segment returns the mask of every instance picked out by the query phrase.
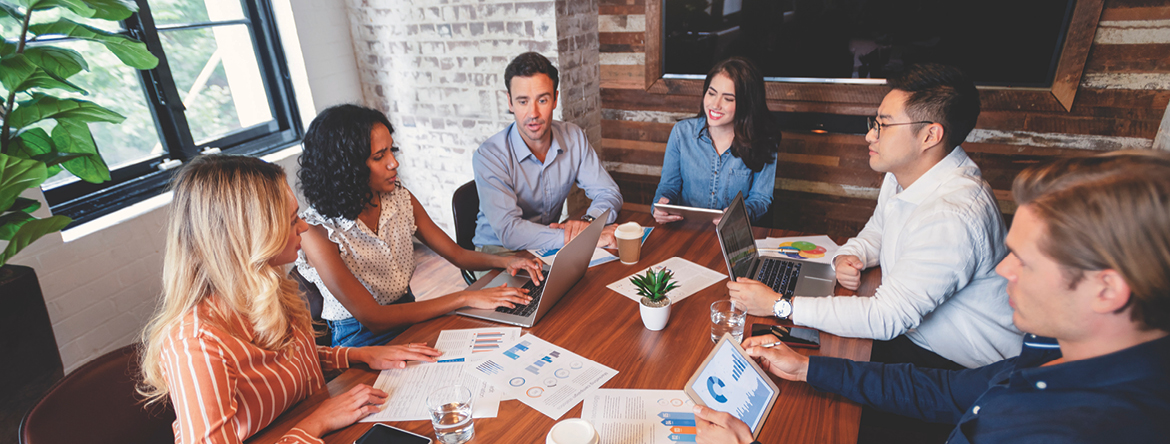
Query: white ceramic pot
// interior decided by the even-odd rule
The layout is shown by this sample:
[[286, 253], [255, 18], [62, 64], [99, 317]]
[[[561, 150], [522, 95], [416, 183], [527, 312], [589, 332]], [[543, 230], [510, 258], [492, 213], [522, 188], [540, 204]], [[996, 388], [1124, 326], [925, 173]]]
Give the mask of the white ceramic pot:
[[644, 326], [651, 331], [660, 331], [667, 325], [670, 315], [672, 303], [659, 307], [654, 307], [648, 306], [644, 303], [640, 303], [640, 313]]

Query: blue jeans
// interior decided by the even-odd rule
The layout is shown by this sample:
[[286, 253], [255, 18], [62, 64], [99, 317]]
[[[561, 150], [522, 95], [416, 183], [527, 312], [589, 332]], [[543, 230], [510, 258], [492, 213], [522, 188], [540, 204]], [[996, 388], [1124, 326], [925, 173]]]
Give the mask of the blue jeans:
[[[377, 334], [358, 322], [356, 318], [350, 318], [336, 321], [326, 320], [332, 332], [332, 346], [358, 347], [376, 345], [384, 345], [406, 330], [409, 326], [401, 327]], [[416, 301], [409, 287], [405, 295], [389, 305], [394, 305]]]

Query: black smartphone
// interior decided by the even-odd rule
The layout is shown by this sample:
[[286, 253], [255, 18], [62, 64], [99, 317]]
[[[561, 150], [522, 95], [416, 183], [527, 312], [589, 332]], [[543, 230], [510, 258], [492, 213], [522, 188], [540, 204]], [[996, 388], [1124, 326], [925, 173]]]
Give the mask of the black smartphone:
[[794, 326], [784, 326], [764, 324], [753, 324], [751, 330], [751, 336], [770, 335], [790, 346], [796, 348], [820, 348], [819, 331], [814, 329]]
[[377, 423], [356, 441], [355, 444], [429, 444], [433, 441], [427, 437], [393, 427], [381, 423]]

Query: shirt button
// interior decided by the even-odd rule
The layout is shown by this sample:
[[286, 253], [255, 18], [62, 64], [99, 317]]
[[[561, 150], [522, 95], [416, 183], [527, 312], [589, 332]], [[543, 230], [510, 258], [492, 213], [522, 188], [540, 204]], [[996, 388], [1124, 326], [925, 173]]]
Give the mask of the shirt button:
[[978, 414], [980, 410], [980, 406], [974, 406], [972, 412], [972, 413], [976, 415]]
[[1036, 388], [1042, 390], [1046, 389], [1047, 385], [1046, 382], [1042, 381], [1038, 381], [1036, 384]]

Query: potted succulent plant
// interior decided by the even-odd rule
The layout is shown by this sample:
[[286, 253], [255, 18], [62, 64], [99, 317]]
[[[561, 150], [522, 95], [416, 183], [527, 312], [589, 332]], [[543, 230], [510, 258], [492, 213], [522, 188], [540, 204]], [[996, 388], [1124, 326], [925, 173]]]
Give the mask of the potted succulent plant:
[[648, 329], [654, 331], [662, 330], [666, 325], [669, 319], [671, 307], [671, 301], [666, 294], [680, 285], [673, 278], [673, 272], [665, 268], [660, 268], [656, 270], [652, 267], [642, 275], [636, 275], [630, 278], [637, 289], [637, 293], [640, 297], [640, 313], [644, 326]]

